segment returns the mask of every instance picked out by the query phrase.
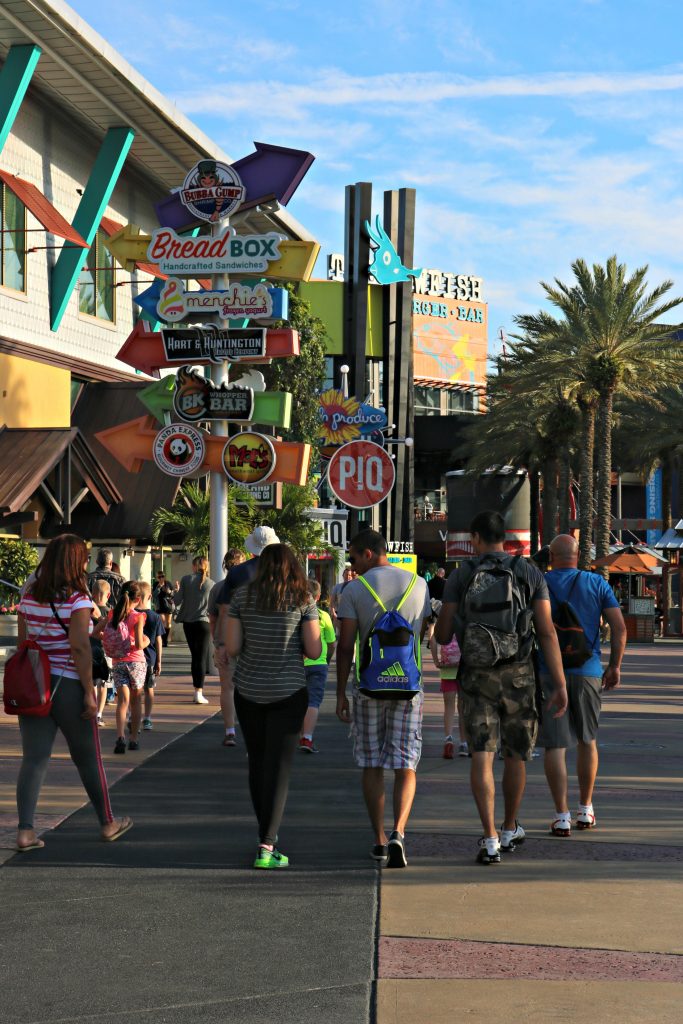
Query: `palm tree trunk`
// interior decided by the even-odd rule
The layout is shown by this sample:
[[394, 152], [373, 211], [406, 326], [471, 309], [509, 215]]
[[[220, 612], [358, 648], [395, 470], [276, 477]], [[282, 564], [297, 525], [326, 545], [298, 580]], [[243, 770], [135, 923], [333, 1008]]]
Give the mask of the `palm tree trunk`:
[[558, 462], [557, 458], [549, 458], [543, 462], [543, 498], [542, 502], [543, 514], [543, 521], [542, 540], [544, 545], [549, 544], [555, 536], [557, 524], [558, 498], [557, 481], [557, 468]]
[[559, 493], [558, 497], [559, 501], [559, 532], [566, 535], [569, 531], [569, 490], [571, 478], [571, 471], [569, 449], [567, 444], [561, 452], [559, 464]]
[[[596, 550], [596, 558], [604, 557], [609, 553], [611, 518], [611, 475], [613, 390], [601, 396], [598, 408], [596, 437], [598, 485], [597, 500]], [[607, 569], [601, 572], [607, 578]]]
[[586, 570], [590, 568], [593, 518], [593, 471], [595, 428], [595, 409], [592, 404], [581, 405], [582, 434], [579, 475], [580, 497], [579, 520], [580, 524], [579, 547], [579, 568]]
[[540, 492], [540, 485], [539, 472], [537, 468], [528, 469], [530, 510], [530, 554], [533, 555], [539, 550], [539, 521], [538, 512]]

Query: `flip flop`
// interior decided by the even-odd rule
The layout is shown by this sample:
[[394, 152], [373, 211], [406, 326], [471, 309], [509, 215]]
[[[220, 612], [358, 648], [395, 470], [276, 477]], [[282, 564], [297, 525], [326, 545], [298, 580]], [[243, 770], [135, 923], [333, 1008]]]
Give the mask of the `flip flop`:
[[101, 836], [102, 842], [114, 842], [132, 828], [133, 824], [133, 819], [126, 817], [121, 820], [119, 828], [113, 833], [107, 836]]
[[29, 845], [21, 846], [17, 845], [16, 850], [18, 852], [26, 852], [40, 848], [44, 848], [45, 844], [41, 839], [37, 839], [35, 842]]

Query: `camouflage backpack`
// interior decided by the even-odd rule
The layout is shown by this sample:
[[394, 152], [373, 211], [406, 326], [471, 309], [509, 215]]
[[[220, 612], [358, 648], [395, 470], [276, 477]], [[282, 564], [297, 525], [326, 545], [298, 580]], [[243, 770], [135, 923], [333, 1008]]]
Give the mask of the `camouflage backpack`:
[[527, 594], [526, 580], [519, 555], [503, 559], [484, 556], [479, 561], [471, 563], [472, 574], [466, 584], [460, 605], [462, 661], [466, 667], [489, 668], [504, 662], [524, 660], [530, 654], [532, 646], [531, 615]]

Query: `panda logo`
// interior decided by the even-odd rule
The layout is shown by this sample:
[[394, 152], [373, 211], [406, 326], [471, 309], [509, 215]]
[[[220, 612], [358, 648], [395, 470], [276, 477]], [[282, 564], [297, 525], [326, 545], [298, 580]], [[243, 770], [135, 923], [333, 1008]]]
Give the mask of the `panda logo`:
[[188, 425], [172, 424], [159, 431], [154, 442], [154, 459], [158, 467], [165, 473], [172, 476], [181, 477], [193, 473], [201, 467], [204, 461], [205, 453], [205, 446], [202, 433], [198, 429]]

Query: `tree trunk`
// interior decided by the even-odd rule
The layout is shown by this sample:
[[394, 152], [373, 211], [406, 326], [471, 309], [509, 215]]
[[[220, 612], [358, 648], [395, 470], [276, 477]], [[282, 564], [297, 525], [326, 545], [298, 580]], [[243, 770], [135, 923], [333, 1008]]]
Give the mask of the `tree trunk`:
[[533, 555], [539, 550], [539, 521], [538, 512], [540, 493], [540, 485], [539, 472], [537, 468], [528, 469], [530, 510], [530, 554]]
[[566, 535], [569, 531], [569, 519], [570, 515], [569, 504], [569, 491], [571, 479], [571, 471], [569, 449], [567, 444], [561, 452], [559, 464], [559, 492], [558, 496], [559, 504], [559, 532]]
[[586, 570], [590, 569], [591, 561], [592, 529], [593, 525], [593, 470], [595, 427], [595, 408], [591, 405], [581, 405], [582, 429], [579, 476], [580, 495], [579, 518], [580, 525], [579, 546], [579, 568]]
[[543, 514], [543, 522], [542, 539], [543, 545], [549, 544], [556, 534], [557, 522], [558, 501], [557, 478], [557, 468], [558, 462], [557, 458], [545, 459], [543, 466], [543, 498], [542, 502]]
[[[596, 558], [599, 559], [609, 554], [611, 521], [611, 475], [613, 392], [611, 391], [601, 396], [598, 408], [596, 438], [598, 483], [597, 500], [596, 548]], [[608, 573], [606, 568], [600, 571], [607, 578]]]

